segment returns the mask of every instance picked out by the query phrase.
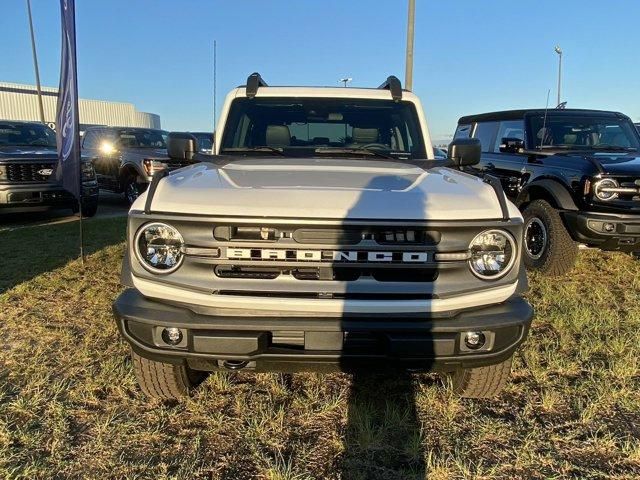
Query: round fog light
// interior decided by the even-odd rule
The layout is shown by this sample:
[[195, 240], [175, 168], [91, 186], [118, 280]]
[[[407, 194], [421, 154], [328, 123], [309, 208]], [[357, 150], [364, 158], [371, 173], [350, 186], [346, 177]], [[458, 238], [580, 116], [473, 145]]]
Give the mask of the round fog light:
[[485, 335], [481, 332], [466, 332], [464, 339], [465, 345], [470, 349], [478, 349], [482, 347], [485, 343], [486, 339], [485, 340]]
[[183, 335], [179, 328], [172, 327], [170, 328], [164, 328], [162, 332], [162, 340], [166, 343], [170, 345], [176, 345], [180, 344], [183, 338]]
[[615, 231], [616, 227], [614, 223], [612, 223], [606, 222], [608, 223], [604, 223], [603, 227], [604, 231], [610, 233]]

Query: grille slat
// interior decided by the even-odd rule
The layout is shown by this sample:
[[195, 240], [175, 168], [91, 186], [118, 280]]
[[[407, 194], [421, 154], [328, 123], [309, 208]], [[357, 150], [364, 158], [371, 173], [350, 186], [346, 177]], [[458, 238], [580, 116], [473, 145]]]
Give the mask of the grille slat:
[[20, 183], [36, 182], [41, 183], [48, 182], [52, 175], [44, 175], [38, 172], [49, 169], [54, 171], [55, 167], [55, 162], [39, 162], [37, 163], [10, 163], [6, 164], [6, 174], [9, 182]]

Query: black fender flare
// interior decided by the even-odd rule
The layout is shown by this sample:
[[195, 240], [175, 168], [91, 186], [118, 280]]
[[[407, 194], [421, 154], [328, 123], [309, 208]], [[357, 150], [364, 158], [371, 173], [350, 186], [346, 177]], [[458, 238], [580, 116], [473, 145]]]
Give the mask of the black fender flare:
[[128, 161], [120, 165], [119, 171], [119, 175], [122, 180], [126, 176], [126, 172], [133, 171], [139, 176], [145, 177], [146, 176], [142, 169], [140, 165], [134, 162]]
[[579, 210], [569, 190], [561, 183], [552, 179], [540, 179], [527, 184], [518, 195], [515, 203], [519, 208], [529, 197], [529, 191], [534, 188], [539, 188], [545, 191], [553, 200], [559, 209], [566, 210], [571, 210], [575, 211]]

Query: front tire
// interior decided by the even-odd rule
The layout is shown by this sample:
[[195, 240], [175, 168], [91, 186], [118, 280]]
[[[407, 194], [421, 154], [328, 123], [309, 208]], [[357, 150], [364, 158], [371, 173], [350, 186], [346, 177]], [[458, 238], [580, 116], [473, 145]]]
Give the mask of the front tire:
[[185, 365], [177, 365], [164, 363], [151, 360], [142, 357], [131, 350], [134, 371], [139, 385], [144, 394], [148, 397], [163, 401], [175, 401], [183, 399], [189, 396], [193, 391], [206, 377], [206, 373], [196, 371], [191, 369]]
[[535, 200], [528, 205], [523, 212], [524, 222], [524, 263], [528, 269], [539, 271], [543, 274], [555, 276], [564, 274], [571, 270], [575, 263], [578, 251], [577, 245], [570, 236], [562, 221], [558, 211], [545, 200]]
[[464, 398], [468, 398], [483, 399], [492, 398], [500, 394], [507, 382], [510, 376], [512, 361], [512, 356], [498, 364], [474, 368], [460, 369], [452, 374], [452, 382], [454, 392]]
[[143, 190], [137, 182], [136, 176], [131, 176], [127, 177], [124, 183], [123, 190], [125, 198], [129, 206], [131, 206], [142, 192]]

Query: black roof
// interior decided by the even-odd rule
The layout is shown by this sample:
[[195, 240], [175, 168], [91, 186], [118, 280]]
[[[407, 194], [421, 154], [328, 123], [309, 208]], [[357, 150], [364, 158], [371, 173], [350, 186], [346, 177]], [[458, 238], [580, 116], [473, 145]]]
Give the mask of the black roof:
[[[523, 109], [519, 110], [513, 110], [493, 112], [464, 116], [459, 119], [458, 124], [467, 124], [476, 122], [491, 121], [516, 120], [521, 119], [527, 114], [544, 114], [545, 109]], [[584, 114], [606, 116], [617, 116], [624, 117], [624, 115], [618, 112], [598, 110], [580, 109], [548, 109], [547, 112], [554, 115], [561, 114]]]

